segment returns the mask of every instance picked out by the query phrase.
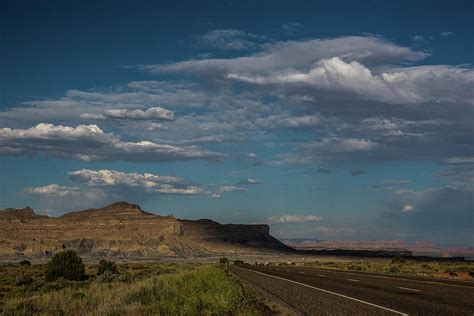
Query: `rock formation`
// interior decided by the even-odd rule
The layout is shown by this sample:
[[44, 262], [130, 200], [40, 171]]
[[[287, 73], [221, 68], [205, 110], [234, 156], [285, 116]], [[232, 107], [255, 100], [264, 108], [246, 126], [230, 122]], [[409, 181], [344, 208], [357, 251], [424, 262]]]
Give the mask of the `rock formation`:
[[0, 211], [0, 258], [16, 260], [26, 258], [38, 259], [46, 258], [63, 249], [74, 249], [86, 258], [110, 257], [120, 259], [142, 259], [192, 257], [238, 253], [255, 253], [265, 251], [289, 251], [293, 250], [270, 235], [268, 225], [223, 225], [210, 220], [181, 220], [171, 216], [159, 216], [144, 211], [137, 205], [121, 202], [101, 208], [69, 213], [57, 218], [35, 214], [31, 208], [17, 209], [7, 209]]

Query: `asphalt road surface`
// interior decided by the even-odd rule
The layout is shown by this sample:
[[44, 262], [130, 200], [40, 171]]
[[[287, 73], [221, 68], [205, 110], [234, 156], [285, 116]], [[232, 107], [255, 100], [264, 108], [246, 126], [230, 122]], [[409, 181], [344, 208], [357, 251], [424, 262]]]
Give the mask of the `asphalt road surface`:
[[356, 272], [327, 270], [304, 267], [272, 266], [229, 266], [230, 271], [242, 278], [262, 288], [276, 296], [303, 314], [310, 315], [467, 315], [474, 316], [474, 283], [450, 281], [412, 277], [394, 276]]

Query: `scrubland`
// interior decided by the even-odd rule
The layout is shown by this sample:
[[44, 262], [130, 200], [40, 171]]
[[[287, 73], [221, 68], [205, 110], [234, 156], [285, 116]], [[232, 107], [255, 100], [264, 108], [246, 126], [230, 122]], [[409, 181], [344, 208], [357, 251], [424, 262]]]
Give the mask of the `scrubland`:
[[335, 269], [342, 270], [361, 271], [373, 273], [382, 273], [415, 276], [421, 276], [428, 277], [452, 279], [470, 281], [474, 281], [474, 262], [470, 261], [460, 262], [419, 261], [413, 260], [407, 260], [403, 258], [394, 258], [392, 259], [377, 260], [367, 259], [350, 260], [338, 261], [318, 260], [302, 263], [282, 263], [285, 265], [292, 264], [325, 269]]
[[86, 265], [86, 278], [80, 281], [70, 281], [61, 278], [48, 282], [45, 278], [46, 265], [31, 265], [10, 264], [0, 266], [0, 307], [3, 315], [260, 315], [265, 312], [264, 307], [259, 304], [254, 295], [246, 290], [233, 278], [226, 273], [223, 268], [212, 265], [203, 265], [163, 263], [118, 264], [118, 273], [111, 274], [107, 273], [97, 276], [98, 265]]

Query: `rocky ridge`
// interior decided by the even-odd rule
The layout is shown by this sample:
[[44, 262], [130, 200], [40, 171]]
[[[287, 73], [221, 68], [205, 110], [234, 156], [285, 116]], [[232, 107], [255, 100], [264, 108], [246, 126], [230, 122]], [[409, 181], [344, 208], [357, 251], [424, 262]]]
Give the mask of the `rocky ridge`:
[[170, 216], [160, 216], [144, 211], [137, 205], [124, 202], [118, 202], [102, 208], [72, 212], [56, 218], [37, 214], [29, 207], [22, 209], [7, 209], [0, 211], [0, 258], [13, 260], [27, 258], [35, 259], [46, 258], [63, 249], [72, 249], [78, 251], [85, 258], [149, 259], [198, 257], [239, 253], [253, 253], [283, 251], [293, 250], [270, 235], [268, 225], [241, 225], [227, 224], [223, 225], [211, 220], [183, 220]]

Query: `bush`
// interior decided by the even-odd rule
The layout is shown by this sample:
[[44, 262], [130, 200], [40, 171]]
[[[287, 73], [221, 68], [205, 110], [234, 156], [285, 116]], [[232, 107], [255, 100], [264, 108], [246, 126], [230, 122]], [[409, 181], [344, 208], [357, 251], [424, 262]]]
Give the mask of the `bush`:
[[75, 252], [71, 250], [66, 250], [55, 255], [49, 263], [47, 267], [46, 273], [45, 277], [47, 281], [53, 281], [61, 277], [68, 280], [83, 280], [85, 277], [85, 267], [79, 255]]
[[391, 262], [394, 264], [404, 264], [406, 262], [405, 258], [404, 258], [400, 256], [395, 256], [392, 260]]
[[244, 265], [244, 261], [240, 260], [235, 260], [234, 263], [234, 265]]
[[389, 270], [390, 273], [398, 273], [400, 272], [400, 268], [397, 266], [391, 266]]
[[21, 277], [21, 278], [17, 280], [16, 285], [19, 286], [28, 286], [32, 284], [33, 283], [33, 279], [30, 277]]
[[222, 264], [228, 263], [229, 261], [227, 258], [223, 257], [219, 259], [219, 263]]
[[23, 260], [19, 262], [20, 265], [25, 266], [31, 266], [31, 262], [27, 260]]
[[118, 274], [118, 270], [116, 265], [115, 262], [111, 261], [104, 260], [100, 260], [97, 275], [110, 274], [108, 275]]

